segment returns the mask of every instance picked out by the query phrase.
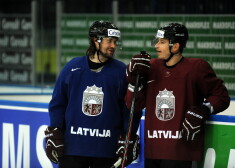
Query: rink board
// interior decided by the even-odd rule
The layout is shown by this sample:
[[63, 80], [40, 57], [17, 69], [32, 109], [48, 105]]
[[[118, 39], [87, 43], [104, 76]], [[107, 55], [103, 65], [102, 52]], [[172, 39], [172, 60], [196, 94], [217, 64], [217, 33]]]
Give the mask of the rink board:
[[[44, 131], [49, 122], [49, 117], [47, 108], [49, 104], [43, 103], [16, 101], [0, 100], [0, 136], [1, 134], [0, 143], [1, 147], [0, 148], [0, 167], [5, 168], [52, 168], [56, 168], [56, 165], [53, 164], [48, 160], [44, 151]], [[206, 126], [206, 132], [205, 157], [205, 164], [203, 161], [200, 167], [213, 168], [227, 167], [230, 168], [235, 167], [235, 120], [235, 116], [213, 115], [207, 123]], [[143, 146], [144, 142], [143, 134], [144, 126], [144, 116], [142, 116], [139, 132], [140, 136], [140, 144], [141, 150], [139, 158], [131, 165], [127, 168], [143, 168], [144, 162]]]

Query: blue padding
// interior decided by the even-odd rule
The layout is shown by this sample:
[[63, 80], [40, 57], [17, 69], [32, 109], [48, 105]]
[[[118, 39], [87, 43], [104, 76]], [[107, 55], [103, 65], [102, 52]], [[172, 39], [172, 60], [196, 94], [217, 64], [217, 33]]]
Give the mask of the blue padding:
[[212, 121], [227, 122], [234, 122], [235, 124], [235, 116], [221, 115], [211, 115], [209, 119], [207, 120]]
[[16, 106], [27, 107], [42, 108], [48, 108], [48, 103], [31, 102], [19, 101], [4, 100], [0, 100], [0, 105]]

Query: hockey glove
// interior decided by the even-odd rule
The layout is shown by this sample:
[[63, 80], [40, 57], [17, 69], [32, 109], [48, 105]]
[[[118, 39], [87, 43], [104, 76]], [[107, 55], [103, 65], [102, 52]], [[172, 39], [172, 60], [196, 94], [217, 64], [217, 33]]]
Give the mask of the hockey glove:
[[194, 106], [190, 108], [187, 112], [185, 116], [185, 118], [183, 122], [182, 135], [182, 139], [185, 141], [192, 141], [199, 138], [200, 134], [201, 130], [202, 131], [205, 120], [208, 119], [210, 112], [209, 108], [203, 105], [201, 106]]
[[64, 149], [64, 138], [62, 132], [59, 128], [51, 127], [47, 127], [47, 129], [43, 132], [45, 132], [46, 142], [46, 154], [49, 159], [50, 160], [56, 164], [58, 163], [60, 159], [63, 155]]
[[130, 62], [127, 66], [127, 71], [126, 69], [127, 76], [127, 80], [130, 84], [134, 85], [136, 80], [137, 73], [138, 73], [142, 76], [146, 76], [150, 68], [150, 62], [151, 56], [147, 53], [144, 51], [143, 50], [140, 54], [136, 55], [133, 56]]
[[[135, 135], [131, 136], [127, 150], [126, 158], [125, 162], [125, 166], [127, 166], [133, 162], [133, 161], [137, 159], [139, 152], [139, 147], [138, 140], [139, 142], [139, 137], [138, 135]], [[118, 147], [116, 153], [117, 160], [118, 158], [122, 158], [124, 157], [125, 149], [125, 137], [126, 139], [125, 135], [121, 135], [119, 138], [118, 143]]]

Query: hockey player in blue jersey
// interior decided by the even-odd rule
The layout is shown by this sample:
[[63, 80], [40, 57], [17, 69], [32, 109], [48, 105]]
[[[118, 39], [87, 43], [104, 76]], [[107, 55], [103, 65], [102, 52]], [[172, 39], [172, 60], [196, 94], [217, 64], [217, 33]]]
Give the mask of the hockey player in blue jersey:
[[[125, 107], [124, 98], [126, 93], [127, 85], [125, 72], [126, 68], [125, 64], [113, 58], [114, 53], [120, 36], [120, 31], [115, 25], [109, 22], [101, 21], [96, 21], [91, 26], [89, 30], [89, 48], [87, 49], [86, 56], [78, 57], [74, 58], [69, 62], [65, 66], [61, 72], [55, 86], [49, 106], [50, 126], [45, 130], [46, 142], [46, 152], [49, 159], [55, 163], [59, 163], [59, 168], [110, 168], [118, 157], [122, 157], [123, 151], [123, 138], [129, 118], [129, 110]], [[132, 136], [133, 143], [129, 145], [128, 154], [126, 165], [130, 164], [136, 157], [136, 145], [138, 136]], [[134, 116], [133, 135], [137, 130], [140, 116]]]

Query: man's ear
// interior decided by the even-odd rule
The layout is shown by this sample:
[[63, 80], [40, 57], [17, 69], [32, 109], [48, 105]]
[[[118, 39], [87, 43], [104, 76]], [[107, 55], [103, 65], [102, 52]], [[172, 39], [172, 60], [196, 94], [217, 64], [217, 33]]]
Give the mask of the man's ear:
[[175, 52], [179, 51], [180, 47], [180, 44], [178, 43], [174, 43], [172, 47], [172, 51]]
[[96, 49], [99, 49], [99, 42], [97, 40], [99, 39], [95, 38], [94, 37], [93, 41], [96, 47]]
[[92, 39], [94, 43], [97, 42], [97, 38], [94, 38]]

